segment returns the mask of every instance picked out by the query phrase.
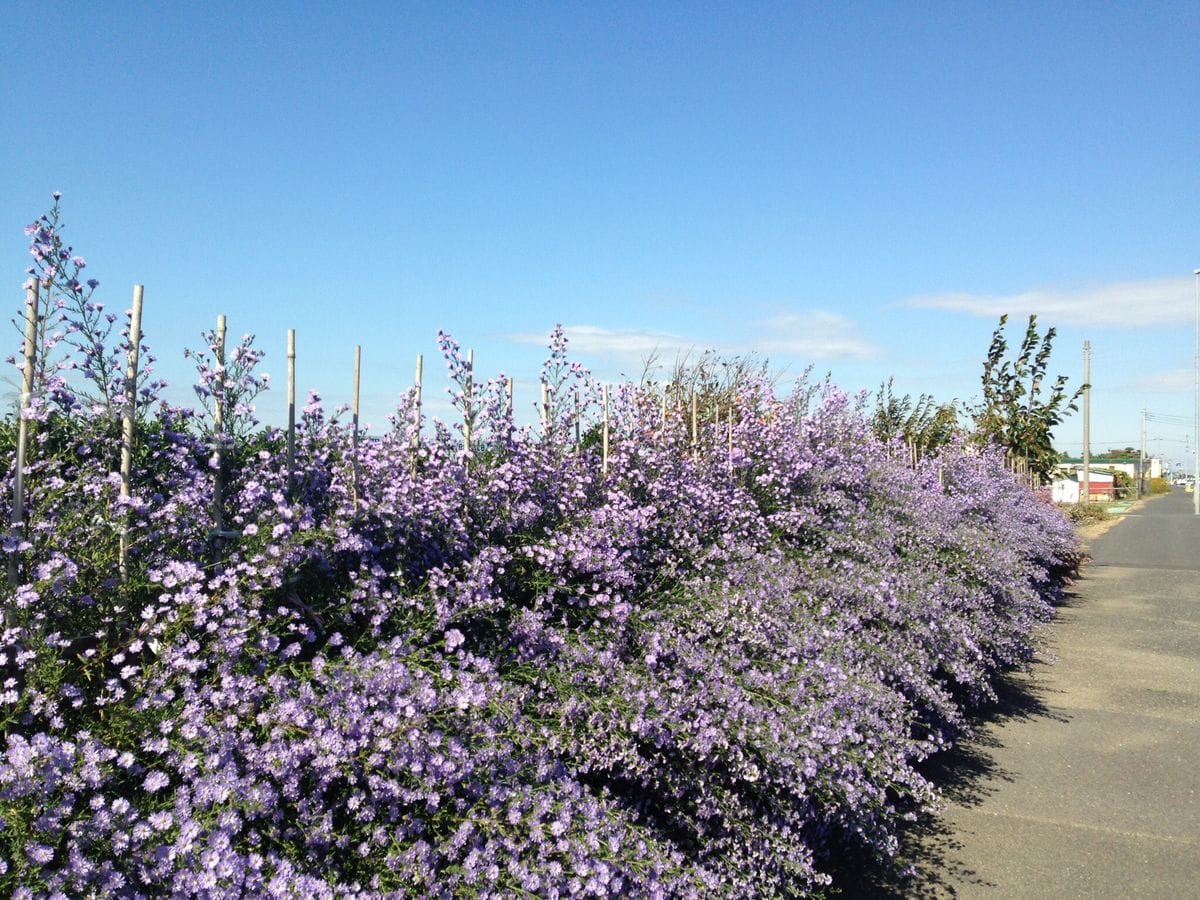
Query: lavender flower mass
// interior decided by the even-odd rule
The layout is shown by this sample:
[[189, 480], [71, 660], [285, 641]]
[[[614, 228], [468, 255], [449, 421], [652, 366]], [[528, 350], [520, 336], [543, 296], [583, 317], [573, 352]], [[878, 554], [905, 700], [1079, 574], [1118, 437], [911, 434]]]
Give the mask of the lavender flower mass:
[[[129, 342], [77, 276], [84, 260], [62, 244], [55, 209], [30, 227], [37, 282], [50, 303], [39, 345], [39, 388], [25, 413], [32, 435], [21, 511], [5, 492], [3, 514], [25, 526], [4, 543], [15, 581], [6, 588], [0, 769], [0, 894], [17, 897], [800, 897], [828, 888], [838, 856], [849, 851], [890, 864], [902, 823], [936, 810], [940, 799], [918, 765], [953, 742], [971, 705], [990, 696], [996, 674], [1031, 658], [1037, 626], [1049, 619], [1076, 550], [1073, 529], [1052, 504], [1014, 479], [1000, 456], [960, 438], [919, 460], [873, 433], [863, 400], [805, 380], [785, 395], [760, 378], [739, 383], [734, 402], [700, 425], [651, 386], [626, 384], [612, 391], [604, 441], [602, 387], [569, 359], [562, 329], [550, 335], [546, 423], [517, 427], [501, 379], [480, 382], [449, 335], [440, 336], [462, 424], [420, 426], [415, 396], [402, 400], [387, 433], [364, 441], [312, 398], [299, 419], [291, 467], [284, 435], [252, 421], [253, 395], [268, 386], [250, 335], [221, 363], [210, 334], [197, 360], [199, 410], [166, 406], [149, 372], [137, 384], [137, 443], [130, 496], [121, 496], [118, 473]], [[223, 474], [223, 532], [213, 532], [214, 484]], [[2, 425], [10, 485], [17, 423]], [[122, 538], [128, 543], [127, 577], [118, 577]]]

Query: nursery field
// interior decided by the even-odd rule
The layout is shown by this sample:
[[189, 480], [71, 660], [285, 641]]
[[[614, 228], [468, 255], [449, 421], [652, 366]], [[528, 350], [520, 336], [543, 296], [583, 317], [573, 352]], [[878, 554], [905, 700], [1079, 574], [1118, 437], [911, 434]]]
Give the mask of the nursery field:
[[368, 438], [310, 398], [293, 431], [261, 428], [251, 415], [261, 356], [249, 338], [227, 355], [219, 341], [197, 355], [198, 407], [180, 410], [157, 401], [157, 386], [126, 363], [141, 346], [138, 329], [81, 300], [57, 315], [61, 338], [37, 341], [41, 385], [0, 434], [10, 484], [23, 455], [18, 505], [6, 491], [8, 583], [2, 644], [4, 749], [0, 761], [0, 894], [18, 897], [288, 897], [483, 896], [790, 897], [837, 889], [828, 874], [845, 855], [894, 866], [900, 825], [937, 809], [938, 797], [919, 764], [954, 741], [972, 704], [990, 695], [995, 675], [1030, 658], [1037, 627], [1049, 618], [1076, 549], [1071, 523], [1009, 472], [1002, 456], [958, 439], [915, 461], [904, 445], [878, 439], [861, 402], [826, 383], [801, 382], [785, 395], [752, 376], [696, 396], [650, 384], [602, 387], [569, 360], [562, 330], [551, 335], [539, 424], [517, 428], [505, 379], [481, 382], [451, 338], [441, 338], [459, 416], [453, 423], [425, 422], [415, 390], [402, 397], [388, 432]]

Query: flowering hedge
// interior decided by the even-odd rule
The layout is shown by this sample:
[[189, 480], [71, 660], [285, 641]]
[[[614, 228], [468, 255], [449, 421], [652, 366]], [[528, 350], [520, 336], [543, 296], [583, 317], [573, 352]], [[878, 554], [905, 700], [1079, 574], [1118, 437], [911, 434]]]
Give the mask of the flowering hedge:
[[[518, 896], [759, 897], [808, 895], [829, 883], [829, 863], [848, 847], [886, 861], [896, 850], [899, 824], [938, 805], [917, 764], [949, 743], [997, 671], [1030, 658], [1033, 628], [1048, 618], [1075, 540], [1068, 522], [1008, 476], [999, 458], [954, 444], [912, 468], [905, 453], [874, 438], [860, 404], [827, 385], [802, 385], [783, 398], [762, 383], [745, 383], [734, 411], [692, 440], [690, 421], [635, 385], [618, 388], [611, 404], [611, 456], [603, 466], [598, 387], [568, 360], [558, 331], [546, 371], [554, 389], [545, 427], [515, 427], [499, 380], [476, 385], [452, 340], [441, 340], [473, 446], [465, 453], [460, 425], [415, 430], [412, 398], [402, 400], [389, 433], [361, 441], [312, 400], [300, 423], [293, 471], [277, 431], [252, 431], [228, 449], [225, 523], [238, 537], [213, 534], [212, 437], [189, 410], [143, 407], [132, 499], [118, 498], [116, 426], [108, 406], [80, 404], [65, 386], [37, 411], [25, 537], [5, 545], [21, 576], [6, 594], [0, 787], [0, 892], [14, 896]], [[130, 534], [129, 579], [116, 577], [120, 528]]]

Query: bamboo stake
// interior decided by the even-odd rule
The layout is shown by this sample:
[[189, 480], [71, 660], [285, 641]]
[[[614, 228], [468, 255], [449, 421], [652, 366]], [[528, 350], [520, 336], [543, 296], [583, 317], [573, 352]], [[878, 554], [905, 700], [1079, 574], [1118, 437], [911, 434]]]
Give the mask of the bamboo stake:
[[[33, 280], [26, 290], [26, 307], [23, 352], [23, 372], [22, 391], [18, 405], [18, 428], [17, 451], [13, 490], [13, 503], [11, 517], [11, 536], [15, 545], [19, 545], [23, 530], [24, 498], [24, 475], [30, 426], [25, 414], [32, 398], [36, 362], [39, 309], [38, 281]], [[8, 578], [10, 586], [15, 587], [19, 580], [18, 557], [15, 546], [8, 559]], [[6, 624], [11, 624], [10, 611], [6, 606], [4, 613]]]
[[506, 382], [506, 417], [509, 421], [511, 429], [514, 412], [514, 379], [510, 376]]
[[[415, 430], [418, 434], [423, 423], [422, 418], [423, 365], [423, 354], [418, 353], [416, 358], [415, 371], [415, 399], [414, 406], [415, 410], [414, 421]], [[414, 440], [414, 445], [418, 442]]]
[[287, 430], [287, 455], [288, 489], [289, 494], [294, 490], [295, 480], [296, 377], [295, 359], [296, 361], [295, 329], [287, 329], [287, 375], [288, 379], [287, 390], [288, 417]]
[[609, 465], [610, 427], [610, 400], [609, 387], [607, 384], [603, 386], [603, 414], [602, 437], [602, 475], [607, 476]]
[[221, 314], [217, 318], [215, 355], [218, 368], [218, 382], [214, 405], [214, 421], [218, 430], [223, 427], [224, 415], [224, 403], [225, 357], [227, 326], [227, 315]]
[[547, 435], [549, 428], [549, 388], [544, 379], [541, 383], [540, 418], [543, 435]]
[[359, 508], [359, 424], [360, 402], [361, 345], [356, 345], [355, 350], [352, 414], [352, 511], [354, 516], [358, 516]]
[[423, 371], [423, 355], [418, 353], [416, 359], [414, 386], [413, 434], [411, 444], [412, 452], [410, 466], [410, 474], [415, 477], [417, 457], [420, 445], [420, 433], [422, 425], [422, 393]]
[[412, 419], [411, 423], [412, 433], [410, 443], [410, 478], [415, 480], [420, 446], [420, 433], [422, 425], [422, 393], [423, 371], [423, 354], [417, 353], [414, 378]]
[[727, 425], [727, 465], [729, 474], [732, 478], [733, 472], [734, 427], [734, 413], [735, 407], [731, 404], [728, 414]]
[[464, 391], [464, 452], [469, 455], [471, 447], [474, 414], [473, 405], [473, 369], [474, 357], [473, 350], [467, 350], [467, 364], [466, 381]]
[[694, 391], [691, 396], [691, 440], [693, 456], [694, 458], [698, 457], [699, 447], [698, 420], [698, 399], [697, 395]]
[[574, 418], [575, 448], [577, 456], [581, 451], [582, 447], [581, 434], [581, 401], [580, 392], [577, 387], [574, 392]]
[[225, 437], [224, 433], [225, 371], [225, 355], [227, 324], [226, 315], [220, 314], [217, 321], [215, 356], [218, 370], [214, 404], [214, 450], [217, 462], [214, 483], [213, 509], [214, 531], [219, 536], [224, 536], [224, 487]]
[[[125, 380], [125, 400], [122, 427], [122, 437], [120, 498], [127, 500], [131, 494], [130, 486], [135, 435], [135, 421], [137, 393], [137, 380], [141, 334], [141, 322], [143, 299], [143, 285], [134, 285], [129, 337], [130, 343]], [[128, 554], [129, 546], [128, 523], [128, 510], [123, 513], [120, 529], [118, 568], [121, 583], [128, 583]]]

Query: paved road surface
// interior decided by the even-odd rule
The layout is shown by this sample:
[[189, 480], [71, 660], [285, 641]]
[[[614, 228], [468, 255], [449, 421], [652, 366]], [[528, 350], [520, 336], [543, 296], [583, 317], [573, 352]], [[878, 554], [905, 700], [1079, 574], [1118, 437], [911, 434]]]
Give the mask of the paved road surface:
[[996, 715], [974, 740], [955, 753], [939, 776], [951, 803], [937, 826], [909, 837], [922, 874], [914, 883], [848, 888], [847, 896], [1007, 898], [1200, 898], [1200, 519], [1192, 514], [1191, 496], [1177, 491], [1139, 505], [1120, 523], [1091, 543], [1092, 559], [1052, 625], [1043, 658], [1052, 659], [1005, 683]]

